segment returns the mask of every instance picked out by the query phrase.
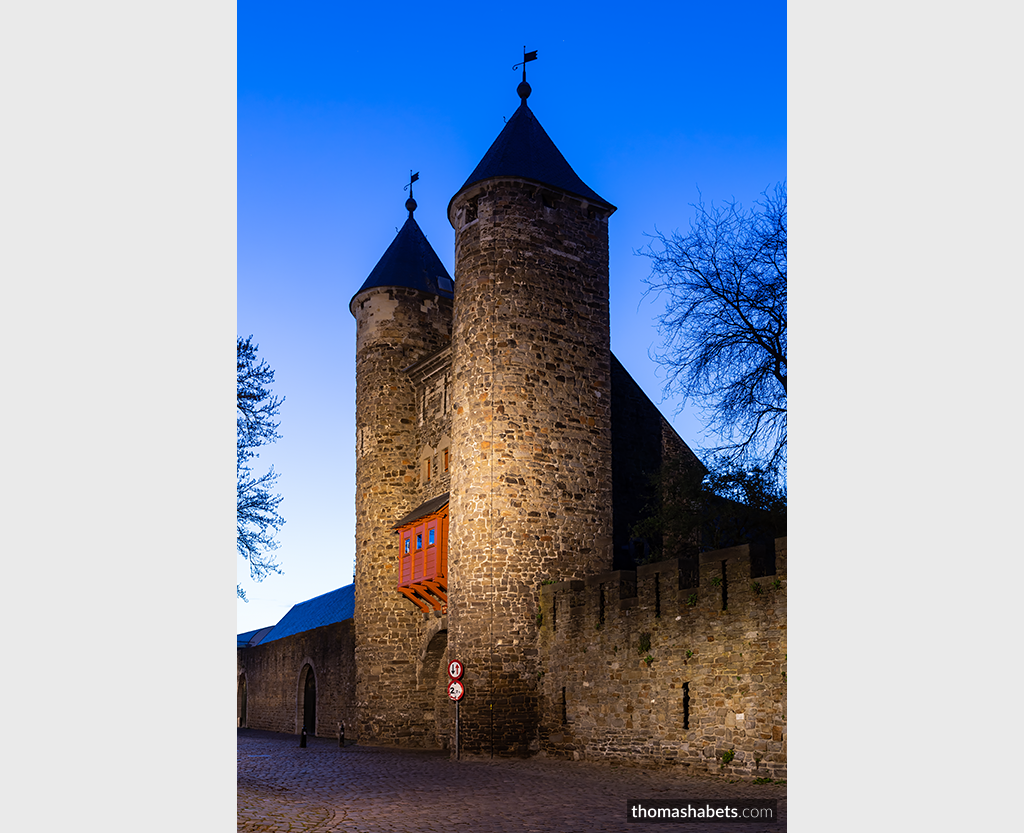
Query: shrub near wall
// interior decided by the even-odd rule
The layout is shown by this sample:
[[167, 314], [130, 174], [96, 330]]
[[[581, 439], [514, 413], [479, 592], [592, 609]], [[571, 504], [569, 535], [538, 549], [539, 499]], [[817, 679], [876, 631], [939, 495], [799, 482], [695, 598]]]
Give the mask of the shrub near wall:
[[786, 778], [786, 538], [775, 541], [775, 564], [748, 545], [702, 554], [698, 587], [680, 587], [680, 563], [675, 560], [642, 566], [635, 572], [619, 571], [540, 587], [541, 749], [549, 755], [679, 764], [703, 773], [742, 777]]
[[316, 732], [318, 736], [337, 737], [339, 723], [344, 721], [347, 737], [354, 738], [356, 722], [353, 620], [346, 620], [252, 647], [238, 649], [238, 670], [245, 673], [247, 690], [246, 723], [248, 728], [297, 734], [302, 728], [302, 689], [300, 675], [307, 661], [314, 668], [316, 683]]

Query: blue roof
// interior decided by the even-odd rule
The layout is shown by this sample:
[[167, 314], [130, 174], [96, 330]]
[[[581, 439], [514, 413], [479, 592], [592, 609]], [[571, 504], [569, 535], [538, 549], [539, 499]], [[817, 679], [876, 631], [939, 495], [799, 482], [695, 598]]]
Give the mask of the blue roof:
[[272, 641], [327, 625], [352, 619], [354, 615], [354, 583], [306, 601], [294, 605], [260, 644]]
[[258, 644], [273, 630], [274, 626], [270, 626], [237, 635], [237, 647], [248, 647]]

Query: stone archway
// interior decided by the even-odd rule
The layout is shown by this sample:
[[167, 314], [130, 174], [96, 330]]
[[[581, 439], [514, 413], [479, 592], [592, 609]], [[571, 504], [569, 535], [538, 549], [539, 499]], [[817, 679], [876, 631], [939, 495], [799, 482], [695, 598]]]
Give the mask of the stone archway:
[[424, 730], [423, 741], [427, 747], [447, 748], [449, 741], [449, 725], [451, 721], [451, 704], [447, 696], [447, 636], [446, 617], [435, 621], [425, 637], [423, 649], [417, 665], [417, 691], [419, 704], [422, 709]]
[[300, 729], [305, 727], [307, 735], [316, 736], [316, 703], [317, 697], [315, 673], [311, 665], [305, 664], [300, 675], [299, 698], [299, 714], [301, 718]]
[[247, 725], [247, 685], [244, 671], [238, 678], [237, 701], [237, 724], [238, 728], [245, 728]]

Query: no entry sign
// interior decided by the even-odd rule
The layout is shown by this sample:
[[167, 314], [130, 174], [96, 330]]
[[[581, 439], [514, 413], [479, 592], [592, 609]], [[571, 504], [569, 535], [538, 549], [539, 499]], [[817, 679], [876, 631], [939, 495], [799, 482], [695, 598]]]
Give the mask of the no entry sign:
[[451, 700], [458, 702], [464, 696], [465, 690], [464, 685], [458, 680], [452, 680], [448, 688], [448, 695]]
[[461, 678], [465, 667], [457, 660], [453, 660], [448, 667], [448, 673], [451, 678], [456, 680]]

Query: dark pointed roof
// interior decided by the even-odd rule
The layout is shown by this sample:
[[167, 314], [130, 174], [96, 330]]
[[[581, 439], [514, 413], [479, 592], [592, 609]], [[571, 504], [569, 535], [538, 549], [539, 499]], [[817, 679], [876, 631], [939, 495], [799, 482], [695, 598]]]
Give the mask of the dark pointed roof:
[[524, 97], [518, 109], [508, 121], [483, 158], [457, 193], [461, 192], [473, 184], [493, 177], [510, 176], [534, 181], [551, 186], [613, 209], [613, 205], [602, 198], [581, 180], [547, 134], [528, 106]]
[[410, 210], [410, 215], [393, 241], [356, 294], [375, 287], [406, 287], [453, 299], [453, 285], [451, 277], [417, 224]]

